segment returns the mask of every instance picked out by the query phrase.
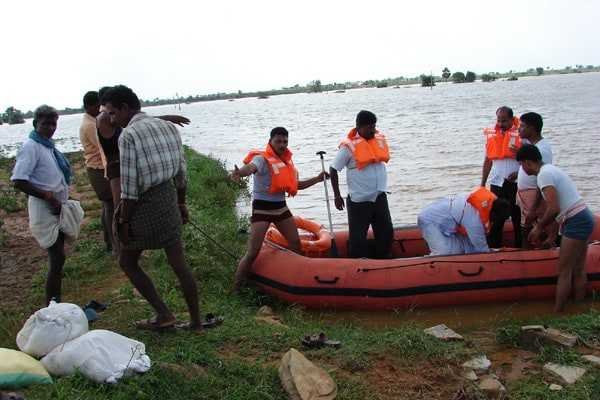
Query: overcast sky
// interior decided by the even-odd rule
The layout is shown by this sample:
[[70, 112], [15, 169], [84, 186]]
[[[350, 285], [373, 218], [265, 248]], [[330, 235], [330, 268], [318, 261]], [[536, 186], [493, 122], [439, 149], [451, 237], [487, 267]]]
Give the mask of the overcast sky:
[[57, 0], [53, 1], [9, 0], [0, 5], [0, 38], [3, 44], [0, 62], [0, 111], [11, 105], [25, 111], [45, 102], [58, 108], [79, 107], [84, 93], [105, 85], [126, 84], [144, 99], [224, 92], [272, 89], [318, 79], [324, 82], [338, 82], [417, 75], [431, 71], [438, 74], [445, 65], [452, 71], [471, 70], [477, 73], [526, 69], [539, 66], [561, 67], [578, 64], [600, 64], [600, 0], [550, 0], [450, 1], [424, 0], [416, 1], [342, 0], [264, 1], [260, 0], [164, 1], [103, 0], [98, 2]]

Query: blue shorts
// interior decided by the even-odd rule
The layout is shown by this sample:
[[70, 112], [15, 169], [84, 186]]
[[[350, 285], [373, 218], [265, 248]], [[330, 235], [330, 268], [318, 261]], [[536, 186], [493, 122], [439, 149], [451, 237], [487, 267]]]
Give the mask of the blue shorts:
[[593, 215], [590, 210], [586, 208], [565, 221], [562, 232], [562, 235], [568, 238], [578, 240], [588, 240], [592, 233], [594, 228], [594, 220]]

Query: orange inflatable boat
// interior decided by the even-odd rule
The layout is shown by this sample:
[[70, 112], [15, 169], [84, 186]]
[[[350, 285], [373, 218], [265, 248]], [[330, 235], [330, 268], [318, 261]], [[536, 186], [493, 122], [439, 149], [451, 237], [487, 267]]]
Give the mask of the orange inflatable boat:
[[[250, 277], [260, 289], [289, 303], [298, 303], [313, 308], [368, 309], [398, 309], [416, 307], [430, 307], [491, 302], [516, 301], [554, 298], [557, 275], [558, 248], [543, 250], [525, 250], [506, 248], [495, 252], [464, 255], [442, 256], [427, 256], [428, 248], [417, 227], [395, 228], [393, 250], [394, 259], [383, 260], [346, 258], [348, 232], [336, 232], [334, 236], [340, 258], [330, 258], [328, 248], [324, 243], [331, 239], [327, 230], [314, 223], [297, 217], [297, 223], [312, 232], [301, 234], [304, 255], [297, 254], [287, 249], [285, 241], [272, 226], [254, 266]], [[596, 225], [588, 250], [586, 264], [589, 281], [588, 290], [600, 290], [600, 217], [595, 215]], [[512, 228], [508, 223], [505, 228], [505, 243], [511, 244]]]

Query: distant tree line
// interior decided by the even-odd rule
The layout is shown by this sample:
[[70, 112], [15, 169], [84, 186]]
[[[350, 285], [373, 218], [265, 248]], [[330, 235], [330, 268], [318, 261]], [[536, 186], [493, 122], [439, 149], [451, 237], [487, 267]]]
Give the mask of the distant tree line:
[[[324, 83], [318, 79], [311, 81], [304, 85], [296, 84], [292, 86], [269, 90], [246, 92], [241, 91], [226, 93], [222, 92], [204, 95], [177, 96], [170, 98], [146, 100], [142, 99], [141, 102], [143, 107], [220, 100], [232, 100], [251, 97], [265, 98], [277, 95], [303, 93], [316, 93], [370, 87], [376, 88], [397, 87], [403, 85], [420, 84], [425, 87], [435, 86], [436, 82], [447, 82], [449, 78], [454, 83], [468, 83], [473, 82], [477, 79], [477, 75], [471, 71], [464, 73], [460, 71], [451, 72], [448, 67], [444, 67], [440, 76], [429, 74], [424, 74], [414, 77], [406, 77], [402, 76], [377, 80], [371, 79], [363, 81]], [[515, 80], [522, 76], [538, 76], [546, 74], [561, 74], [600, 71], [600, 66], [576, 64], [575, 67], [569, 66], [557, 69], [552, 69], [548, 66], [531, 68], [523, 72], [516, 72], [511, 70], [506, 73], [491, 72], [480, 75], [480, 79], [484, 82], [492, 82], [498, 79], [503, 78], [510, 80]], [[0, 117], [0, 123], [23, 123], [24, 119], [33, 117], [32, 110], [24, 113], [10, 106]], [[84, 112], [82, 108], [66, 108], [57, 112], [61, 115], [75, 114]]]
[[25, 115], [19, 110], [11, 106], [6, 109], [4, 113], [0, 114], [0, 124], [4, 123], [13, 124], [20, 124], [25, 122]]
[[[576, 65], [574, 69], [570, 66], [560, 69], [552, 69], [549, 67], [544, 68], [542, 67], [531, 68], [524, 72], [516, 72], [511, 70], [506, 73], [492, 72], [481, 74], [479, 77], [482, 82], [492, 82], [498, 79], [503, 78], [510, 81], [516, 80], [522, 76], [538, 76], [546, 74], [562, 74], [569, 73], [596, 72], [600, 72], [600, 66], [589, 65], [585, 66], [581, 65]], [[449, 78], [454, 83], [469, 83], [473, 82], [477, 79], [477, 75], [471, 71], [464, 73], [460, 71], [451, 72], [446, 66], [442, 71], [441, 76], [436, 76], [423, 74], [420, 76], [421, 86], [426, 87], [435, 86], [435, 83], [440, 81], [447, 82]]]

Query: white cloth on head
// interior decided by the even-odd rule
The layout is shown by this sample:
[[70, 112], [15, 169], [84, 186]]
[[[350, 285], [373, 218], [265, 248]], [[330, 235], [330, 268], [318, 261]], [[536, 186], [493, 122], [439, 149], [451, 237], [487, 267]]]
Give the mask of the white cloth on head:
[[31, 139], [27, 139], [19, 150], [16, 157], [16, 161], [11, 178], [12, 181], [19, 180], [25, 180], [38, 189], [52, 192], [57, 200], [63, 203], [67, 201], [68, 197], [68, 188], [63, 173], [59, 167], [52, 149], [48, 148], [41, 144], [36, 142]]
[[[524, 171], [522, 167], [519, 167], [517, 182], [518, 190], [537, 189], [537, 177], [534, 175], [529, 175]], [[552, 164], [553, 158], [552, 149], [550, 143], [547, 139], [543, 138], [535, 144], [541, 154], [542, 158], [542, 162], [545, 164]], [[530, 142], [524, 139], [523, 142], [528, 143]]]
[[[418, 216], [418, 225], [424, 238], [427, 242], [432, 255], [465, 254], [489, 251], [485, 229], [477, 211], [471, 204], [467, 203], [468, 194], [459, 194], [454, 196], [440, 199], [425, 207]], [[457, 233], [457, 228], [459, 224], [465, 228], [467, 236]]]
[[545, 198], [543, 190], [545, 187], [552, 186], [556, 189], [560, 210], [559, 217], [572, 207], [574, 205], [582, 200], [582, 199], [575, 185], [568, 175], [556, 166], [548, 164], [543, 164], [537, 176], [537, 184], [540, 190], [542, 190], [542, 195]]
[[503, 183], [507, 179], [509, 175], [519, 170], [520, 164], [515, 159], [509, 158], [501, 159], [492, 160], [492, 165], [489, 176], [489, 184], [502, 187]]
[[58, 237], [59, 231], [62, 231], [67, 239], [74, 240], [79, 236], [80, 226], [84, 216], [84, 212], [78, 201], [72, 200], [68, 200], [62, 204], [60, 215], [54, 215], [47, 201], [37, 198], [33, 196], [29, 196], [28, 202], [29, 224], [32, 235], [41, 247], [46, 249], [52, 246], [56, 241]]
[[346, 146], [342, 146], [338, 151], [335, 158], [330, 166], [339, 172], [346, 168], [346, 180], [350, 197], [353, 202], [375, 202], [378, 196], [383, 192], [387, 192], [387, 174], [386, 167], [384, 162], [374, 163], [369, 164], [360, 171], [357, 167], [354, 158], [351, 152]]

